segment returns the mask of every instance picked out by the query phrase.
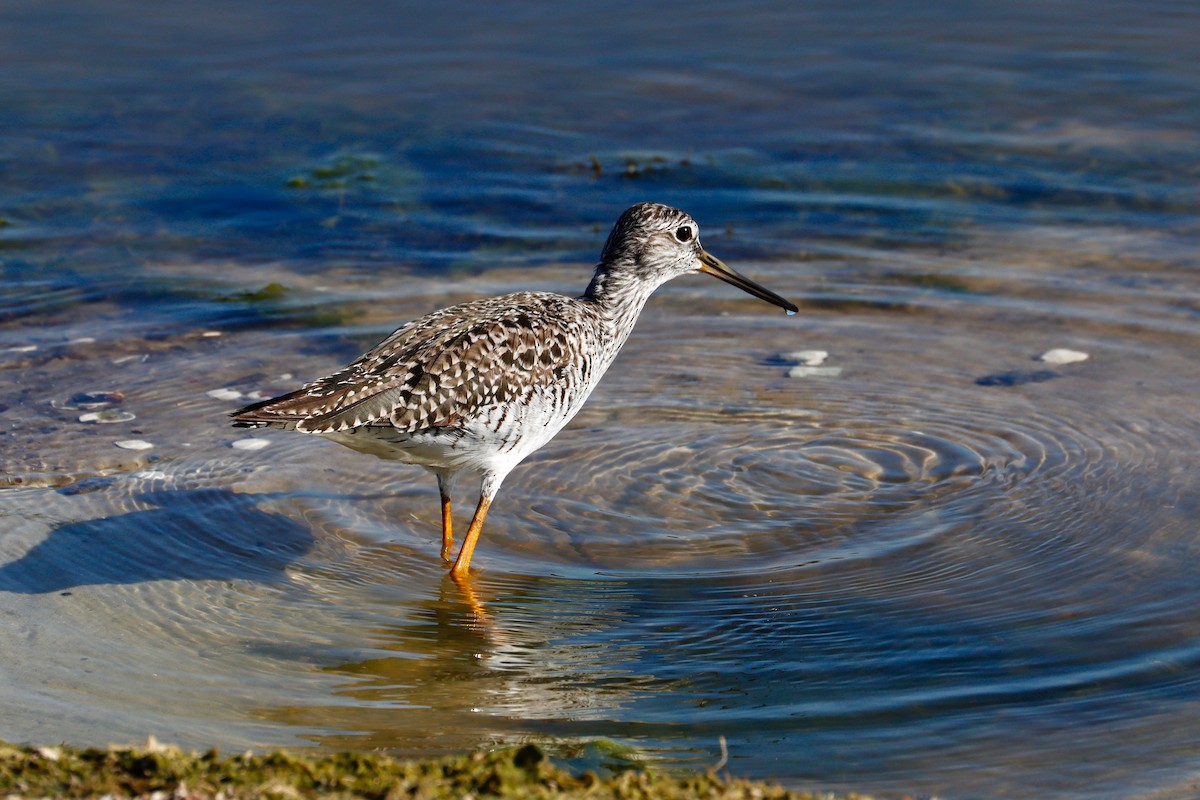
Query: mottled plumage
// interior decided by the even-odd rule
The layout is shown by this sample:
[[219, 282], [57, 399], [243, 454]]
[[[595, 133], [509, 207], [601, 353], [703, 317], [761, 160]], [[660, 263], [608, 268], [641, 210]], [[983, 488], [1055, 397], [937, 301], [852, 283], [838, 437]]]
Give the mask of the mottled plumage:
[[620, 350], [650, 294], [662, 283], [685, 272], [706, 271], [794, 313], [797, 307], [731, 270], [700, 248], [696, 223], [685, 213], [660, 204], [642, 203], [623, 213], [608, 239], [591, 283], [579, 299], [546, 292], [525, 292], [474, 301], [433, 312], [402, 327], [350, 365], [297, 391], [243, 408], [234, 414], [235, 425], [281, 427], [320, 435], [363, 452], [425, 466], [438, 476], [443, 508], [443, 558], [449, 559], [452, 541], [450, 490], [458, 473], [471, 470], [482, 475], [481, 498], [452, 574], [465, 575], [487, 510], [503, 479], [515, 465], [551, 439], [578, 411]]
[[408, 433], [430, 428], [454, 428], [488, 406], [523, 402], [531, 392], [562, 389], [565, 375], [601, 343], [603, 331], [594, 311], [558, 294], [528, 292], [470, 302], [432, 313], [401, 328], [350, 365], [299, 390], [238, 412], [242, 421], [253, 411], [261, 421], [294, 420], [297, 431], [328, 434], [366, 425], [381, 425]]

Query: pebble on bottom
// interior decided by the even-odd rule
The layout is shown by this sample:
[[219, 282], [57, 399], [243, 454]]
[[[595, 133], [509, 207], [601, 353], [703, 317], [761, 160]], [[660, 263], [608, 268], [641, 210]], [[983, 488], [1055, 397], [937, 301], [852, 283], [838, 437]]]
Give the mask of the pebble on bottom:
[[1081, 351], [1077, 351], [1064, 348], [1054, 348], [1038, 356], [1037, 360], [1049, 364], [1060, 365], [1084, 361], [1089, 358], [1089, 354]]
[[231, 447], [241, 450], [252, 451], [261, 449], [266, 447], [270, 444], [269, 440], [257, 438], [246, 438], [231, 442]]
[[130, 450], [144, 450], [154, 448], [153, 444], [144, 440], [136, 439], [115, 441], [114, 445], [120, 448]]

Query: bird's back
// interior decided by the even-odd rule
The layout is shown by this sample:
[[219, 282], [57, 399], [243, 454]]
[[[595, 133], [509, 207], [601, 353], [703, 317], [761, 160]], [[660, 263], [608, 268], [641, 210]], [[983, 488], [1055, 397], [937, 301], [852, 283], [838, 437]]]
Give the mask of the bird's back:
[[569, 411], [568, 419], [580, 406], [612, 358], [605, 355], [610, 333], [603, 316], [590, 303], [552, 293], [526, 292], [475, 301], [440, 310], [401, 327], [380, 344], [344, 368], [288, 394], [248, 406], [232, 415], [238, 424], [284, 426], [312, 433], [336, 433], [364, 427], [386, 427], [406, 435], [429, 429], [442, 430], [461, 429], [514, 405], [531, 408], [550, 405], [550, 412]]

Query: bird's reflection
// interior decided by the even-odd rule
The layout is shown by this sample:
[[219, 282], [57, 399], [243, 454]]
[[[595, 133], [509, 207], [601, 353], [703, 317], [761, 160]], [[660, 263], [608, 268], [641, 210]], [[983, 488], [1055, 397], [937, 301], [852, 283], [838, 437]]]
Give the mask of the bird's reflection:
[[476, 589], [474, 579], [469, 575], [460, 576], [449, 572], [442, 580], [440, 600], [444, 606], [458, 599], [469, 608], [471, 616], [469, 627], [492, 641], [493, 645], [504, 635], [503, 629], [499, 628], [487, 608], [483, 595]]
[[600, 711], [622, 707], [637, 687], [622, 666], [644, 647], [639, 641], [605, 649], [589, 644], [627, 622], [636, 603], [624, 583], [582, 581], [532, 576], [487, 577], [485, 573], [462, 581], [444, 576], [425, 599], [416, 601], [401, 622], [372, 629], [372, 655], [323, 669], [341, 679], [325, 705], [261, 709], [262, 717], [321, 732], [310, 736], [323, 746], [334, 748], [382, 748], [401, 754], [433, 753], [519, 739], [533, 732], [538, 721], [592, 718]]

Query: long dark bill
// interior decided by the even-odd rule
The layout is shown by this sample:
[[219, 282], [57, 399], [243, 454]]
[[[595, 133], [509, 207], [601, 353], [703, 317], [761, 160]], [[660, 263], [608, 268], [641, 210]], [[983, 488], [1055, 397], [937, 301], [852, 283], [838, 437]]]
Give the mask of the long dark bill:
[[798, 312], [798, 307], [786, 299], [733, 270], [717, 258], [711, 255], [702, 249], [698, 258], [702, 264], [700, 271], [710, 274], [759, 298], [780, 307], [793, 314]]

